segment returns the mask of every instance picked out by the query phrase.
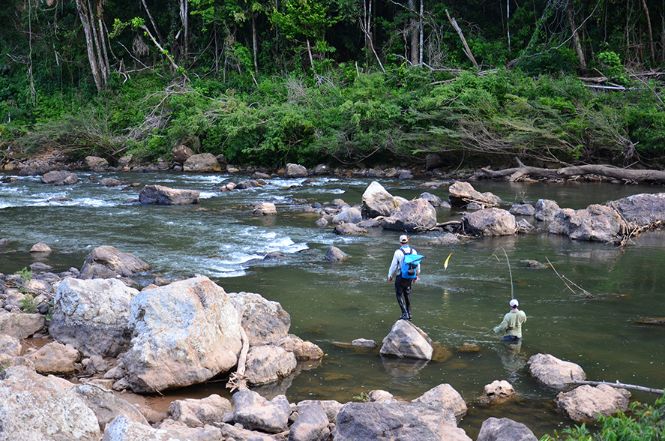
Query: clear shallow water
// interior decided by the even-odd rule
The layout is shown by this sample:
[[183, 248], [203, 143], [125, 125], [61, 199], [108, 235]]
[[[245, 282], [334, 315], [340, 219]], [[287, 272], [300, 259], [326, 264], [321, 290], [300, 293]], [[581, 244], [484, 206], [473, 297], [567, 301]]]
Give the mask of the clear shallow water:
[[[291, 401], [312, 398], [347, 400], [373, 389], [384, 389], [404, 398], [414, 398], [434, 386], [447, 381], [470, 402], [481, 393], [484, 385], [496, 379], [508, 379], [525, 399], [512, 404], [490, 409], [472, 407], [462, 425], [472, 437], [487, 416], [507, 416], [526, 423], [539, 435], [568, 422], [555, 412], [551, 401], [555, 394], [536, 385], [523, 368], [527, 357], [541, 351], [582, 364], [589, 378], [662, 387], [665, 383], [665, 328], [635, 325], [634, 320], [641, 316], [665, 316], [662, 298], [665, 285], [665, 233], [649, 233], [624, 250], [601, 244], [580, 243], [544, 234], [472, 241], [451, 248], [427, 245], [431, 235], [414, 236], [412, 244], [427, 257], [421, 282], [413, 289], [414, 322], [451, 352], [446, 360], [418, 363], [379, 358], [377, 351], [354, 350], [336, 343], [363, 337], [380, 341], [399, 315], [392, 285], [384, 281], [398, 232], [379, 232], [369, 237], [345, 238], [314, 226], [317, 216], [294, 209], [294, 201], [328, 202], [337, 197], [356, 204], [370, 180], [324, 178], [270, 180], [268, 187], [224, 193], [215, 191], [229, 175], [107, 174], [125, 181], [202, 190], [204, 198], [198, 206], [166, 207], [137, 205], [138, 188], [107, 188], [83, 178], [82, 183], [68, 187], [48, 187], [35, 178], [21, 178], [14, 184], [0, 184], [0, 237], [13, 239], [0, 253], [0, 272], [11, 273], [34, 261], [27, 251], [34, 242], [46, 241], [55, 251], [44, 260], [58, 271], [79, 266], [91, 248], [105, 243], [139, 255], [162, 274], [181, 277], [198, 273], [212, 277], [228, 291], [253, 291], [280, 302], [292, 316], [292, 332], [319, 344], [327, 354], [322, 364], [263, 392], [267, 394], [285, 392]], [[552, 197], [563, 206], [576, 208], [641, 192], [657, 192], [661, 188], [592, 184], [541, 185], [479, 182], [473, 185], [480, 191], [492, 191], [508, 202]], [[508, 352], [490, 331], [506, 311], [511, 290], [503, 248], [512, 263], [515, 293], [528, 316], [524, 341], [519, 354]], [[518, 263], [523, 259], [545, 260], [547, 256], [558, 270], [593, 294], [591, 299], [570, 292], [551, 270], [532, 270]], [[410, 198], [426, 191], [445, 197], [445, 190], [423, 190], [414, 182], [381, 181], [393, 194]], [[352, 256], [344, 264], [329, 264], [322, 261], [327, 245], [334, 244]], [[275, 217], [251, 217], [252, 204], [259, 201], [275, 201], [279, 214]], [[223, 392], [223, 383], [212, 383], [176, 393], [197, 396]], [[466, 341], [480, 344], [480, 353], [458, 354], [453, 348]], [[277, 250], [285, 257], [262, 262], [258, 259]], [[460, 214], [446, 210], [439, 212], [439, 222]], [[454, 252], [447, 272], [441, 264], [450, 251]]]

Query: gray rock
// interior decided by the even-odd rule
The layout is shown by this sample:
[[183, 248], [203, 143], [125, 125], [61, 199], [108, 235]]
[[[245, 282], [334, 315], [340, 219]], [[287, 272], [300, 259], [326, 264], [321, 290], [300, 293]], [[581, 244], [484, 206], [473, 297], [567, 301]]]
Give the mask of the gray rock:
[[75, 369], [75, 364], [80, 358], [79, 352], [73, 347], [69, 345], [64, 345], [58, 342], [51, 342], [26, 356], [33, 364], [37, 372], [44, 374], [54, 374], [65, 375], [74, 373]]
[[480, 399], [481, 403], [488, 405], [493, 404], [499, 404], [509, 400], [515, 396], [515, 391], [512, 385], [508, 381], [502, 380], [496, 380], [491, 383], [484, 386], [483, 394]]
[[222, 171], [222, 168], [216, 157], [210, 153], [204, 153], [192, 155], [186, 159], [183, 165], [183, 170], [186, 172], [218, 172]]
[[465, 214], [463, 219], [465, 230], [473, 234], [484, 236], [495, 236], [514, 235], [517, 231], [517, 224], [514, 216], [505, 210], [497, 208], [489, 208], [470, 213]]
[[489, 192], [481, 193], [474, 189], [472, 185], [467, 182], [455, 181], [449, 188], [449, 199], [452, 206], [457, 207], [466, 207], [471, 201], [479, 204], [484, 208], [497, 206], [501, 203], [501, 199], [497, 196]]
[[381, 403], [390, 402], [394, 402], [396, 401], [393, 394], [383, 390], [373, 390], [368, 393], [368, 402], [383, 402]]
[[31, 253], [40, 253], [45, 254], [50, 253], [53, 251], [52, 250], [47, 244], [42, 242], [38, 242], [31, 247], [30, 252]]
[[339, 235], [348, 235], [352, 236], [365, 235], [367, 234], [367, 230], [355, 224], [346, 223], [335, 226], [334, 232]]
[[549, 232], [555, 234], [560, 234], [569, 236], [572, 240], [579, 240], [605, 242], [613, 243], [619, 241], [626, 229], [626, 223], [615, 210], [607, 206], [595, 204], [581, 210], [563, 209], [558, 211], [549, 226]]
[[627, 390], [604, 385], [592, 386], [584, 385], [576, 388], [568, 392], [562, 392], [558, 394], [555, 401], [558, 407], [571, 419], [577, 422], [586, 423], [594, 422], [601, 416], [608, 416], [628, 409], [629, 399], [631, 395]]
[[35, 262], [30, 265], [31, 272], [32, 270], [33, 274], [35, 273], [39, 273], [46, 272], [52, 270], [52, 267], [42, 262]]
[[59, 171], [51, 171], [44, 174], [41, 179], [43, 183], [53, 185], [71, 185], [75, 184], [79, 181], [78, 177], [74, 173], [66, 171], [61, 170]]
[[297, 362], [295, 355], [278, 346], [266, 345], [251, 347], [247, 356], [245, 377], [251, 385], [260, 385], [274, 382], [289, 375], [296, 370]]
[[267, 202], [263, 202], [254, 206], [252, 214], [262, 216], [271, 215], [276, 215], [277, 211], [276, 207], [274, 203]]
[[375, 181], [373, 181], [366, 189], [362, 196], [362, 208], [361, 210], [363, 218], [373, 218], [379, 216], [389, 216], [397, 209], [398, 205], [394, 198], [382, 185]]
[[264, 398], [257, 393], [247, 389], [236, 392], [232, 397], [232, 401], [234, 410], [233, 419], [236, 423], [242, 424], [244, 428], [251, 430], [258, 430], [270, 433], [278, 433], [284, 431], [288, 428], [288, 423], [290, 412], [290, 406], [285, 396], [280, 395], [269, 401]]
[[295, 410], [299, 412], [302, 407], [307, 406], [314, 404], [322, 407], [330, 423], [335, 423], [337, 416], [343, 405], [337, 401], [333, 400], [304, 400], [296, 404], [297, 405]]
[[507, 418], [497, 418], [491, 417], [483, 422], [477, 441], [537, 441], [538, 439], [526, 425]]
[[329, 169], [331, 168], [324, 164], [318, 164], [314, 169], [313, 173], [318, 176], [319, 175], [323, 175], [330, 174], [331, 170]]
[[516, 224], [517, 228], [517, 232], [520, 233], [525, 234], [530, 232], [534, 230], [535, 227], [528, 222], [528, 221], [524, 219], [519, 219]]
[[21, 345], [20, 340], [16, 338], [9, 335], [0, 334], [0, 366], [6, 365], [14, 358], [19, 356], [21, 352]]
[[123, 182], [117, 179], [113, 178], [104, 178], [100, 180], [100, 184], [107, 187], [115, 187], [123, 185]]
[[187, 160], [189, 158], [195, 154], [192, 149], [185, 145], [181, 144], [176, 146], [172, 150], [172, 155], [174, 161], [180, 164], [184, 164]]
[[275, 343], [287, 336], [290, 326], [290, 315], [283, 308], [280, 303], [267, 300], [259, 294], [251, 293], [241, 292], [239, 293], [229, 293], [228, 296], [239, 315], [242, 327], [248, 336], [250, 345], [253, 346]]
[[531, 375], [537, 379], [541, 383], [548, 387], [560, 389], [576, 381], [586, 380], [586, 374], [580, 366], [574, 363], [561, 360], [549, 354], [537, 354], [530, 357], [527, 363]]
[[442, 384], [429, 390], [419, 397], [413, 400], [412, 402], [424, 404], [424, 405], [445, 411], [451, 411], [459, 422], [467, 412], [467, 406], [461, 395], [449, 384]]
[[175, 189], [159, 185], [147, 185], [140, 191], [139, 198], [140, 203], [146, 205], [150, 204], [163, 205], [181, 205], [198, 204], [200, 192], [195, 190], [187, 190]]
[[325, 260], [329, 262], [341, 262], [346, 260], [350, 257], [348, 255], [338, 248], [334, 246], [330, 246], [326, 251]]
[[324, 217], [322, 217], [318, 219], [315, 224], [319, 227], [322, 228], [327, 226], [328, 224], [328, 220]]
[[316, 360], [323, 358], [324, 354], [320, 347], [311, 342], [302, 340], [301, 338], [291, 334], [279, 340], [276, 344], [288, 352], [291, 352], [295, 355], [297, 360], [301, 361]]
[[107, 424], [111, 422], [116, 417], [121, 415], [134, 422], [148, 426], [149, 423], [137, 407], [129, 402], [119, 397], [110, 390], [105, 390], [104, 388], [90, 384], [82, 384], [77, 386], [73, 389], [78, 395], [95, 414], [99, 423], [100, 429], [104, 430]]
[[184, 425], [176, 423], [169, 424], [163, 423], [158, 430], [146, 425], [132, 421], [122, 415], [113, 419], [106, 427], [102, 441], [213, 441], [224, 440], [221, 429], [210, 426], [206, 426], [202, 428], [190, 428]]
[[510, 209], [509, 212], [514, 215], [527, 216], [535, 216], [536, 210], [534, 206], [530, 204], [513, 204]]
[[329, 421], [326, 413], [322, 406], [318, 404], [312, 404], [305, 406], [298, 406], [298, 416], [290, 429], [288, 441], [320, 441], [324, 439], [324, 434], [328, 433], [328, 427]]
[[556, 202], [556, 201], [544, 199], [539, 199], [536, 204], [535, 209], [535, 218], [539, 221], [548, 221], [552, 219], [560, 210], [560, 208]]
[[217, 424], [221, 431], [223, 436], [222, 440], [237, 441], [284, 441], [285, 437], [279, 435], [270, 435], [255, 431], [246, 430], [241, 427], [236, 426], [224, 423], [225, 424]]
[[416, 403], [388, 402], [372, 402], [368, 403], [349, 403], [343, 406], [338, 415], [334, 435], [335, 441], [355, 441], [359, 440], [368, 441], [408, 440], [429, 441], [472, 441], [463, 431], [455, 426], [455, 418], [451, 411], [443, 414], [440, 410]]
[[21, 340], [29, 337], [42, 330], [45, 324], [45, 318], [40, 314], [16, 313], [0, 312], [0, 334], [4, 334]]
[[356, 225], [362, 229], [379, 228], [383, 225], [379, 217], [375, 219], [365, 219]]
[[139, 291], [125, 285], [122, 281], [115, 279], [94, 279], [86, 280], [67, 278], [58, 285], [54, 299], [53, 315], [49, 328], [49, 332], [56, 340], [73, 345], [87, 355], [116, 356], [128, 348], [132, 330], [129, 326], [130, 304], [133, 297], [137, 295]]
[[370, 348], [372, 348], [376, 347], [376, 342], [373, 340], [369, 339], [359, 338], [360, 339], [355, 339], [351, 342], [352, 346]]
[[106, 278], [129, 277], [139, 273], [147, 271], [151, 267], [146, 263], [132, 254], [122, 252], [111, 246], [101, 246], [95, 248], [86, 258], [80, 273], [81, 279]]
[[356, 224], [362, 221], [361, 209], [354, 207], [344, 207], [340, 212], [333, 217], [332, 222], [335, 225], [343, 223], [349, 223]]
[[433, 194], [426, 192], [424, 192], [418, 197], [425, 200], [430, 203], [433, 207], [437, 208], [442, 206], [443, 202], [443, 200], [439, 197]]
[[640, 194], [634, 195], [611, 202], [607, 204], [620, 213], [623, 218], [628, 222], [638, 227], [650, 226], [660, 222], [665, 223], [665, 193], [657, 193], [655, 194]]
[[382, 225], [384, 229], [410, 232], [419, 231], [426, 231], [435, 227], [437, 223], [436, 211], [429, 202], [423, 199], [416, 199], [414, 200], [405, 202], [400, 204], [396, 211], [393, 212], [391, 216], [383, 219]]
[[122, 357], [128, 383], [135, 392], [153, 392], [175, 387], [182, 387], [202, 382], [222, 373], [228, 372], [237, 362], [241, 346], [239, 314], [223, 289], [205, 277], [196, 277], [156, 288], [144, 290], [132, 299], [129, 323], [134, 330], [130, 348]]
[[25, 366], [15, 366], [5, 369], [0, 384], [0, 439], [5, 440], [98, 441], [101, 436], [98, 421], [94, 413], [74, 390], [72, 383], [53, 376], [45, 377]]
[[405, 320], [398, 320], [393, 326], [389, 334], [383, 339], [383, 343], [380, 352], [383, 355], [392, 355], [401, 358], [411, 358], [427, 360], [431, 360], [433, 352], [432, 342], [426, 333], [409, 321]]
[[109, 165], [108, 161], [104, 158], [93, 156], [87, 156], [84, 160], [86, 166], [89, 170], [96, 171], [104, 171], [108, 169]]
[[398, 179], [406, 180], [411, 179], [413, 179], [413, 173], [409, 170], [400, 170], [398, 175]]
[[298, 164], [288, 163], [286, 166], [286, 176], [290, 178], [294, 178], [305, 177], [308, 175], [308, 170], [303, 166]]
[[456, 245], [460, 243], [460, 239], [455, 234], [449, 233], [445, 233], [441, 235], [436, 237], [435, 237], [429, 241], [429, 244], [436, 246], [449, 246]]
[[169, 407], [169, 416], [175, 421], [180, 422], [190, 427], [202, 427], [207, 424], [219, 423], [223, 421], [226, 413], [232, 412], [232, 406], [230, 401], [216, 394], [213, 394], [208, 397], [201, 399], [192, 399], [176, 400], [171, 403]]

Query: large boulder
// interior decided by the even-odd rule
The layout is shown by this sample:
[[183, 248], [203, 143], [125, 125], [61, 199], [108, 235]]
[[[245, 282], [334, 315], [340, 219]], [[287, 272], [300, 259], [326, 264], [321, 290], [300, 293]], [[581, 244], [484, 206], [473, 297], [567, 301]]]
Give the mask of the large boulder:
[[298, 164], [288, 163], [286, 166], [286, 176], [290, 178], [295, 178], [306, 177], [308, 174], [308, 170], [303, 166]]
[[534, 216], [536, 211], [533, 205], [525, 203], [520, 204], [513, 204], [510, 209], [509, 212], [514, 215], [527, 216]]
[[280, 303], [267, 300], [259, 294], [253, 293], [240, 292], [227, 294], [239, 315], [242, 327], [245, 331], [249, 339], [250, 346], [255, 346], [275, 343], [287, 336], [291, 323], [289, 314], [283, 308]]
[[452, 412], [442, 412], [438, 409], [417, 403], [391, 402], [370, 402], [366, 403], [349, 403], [343, 406], [337, 417], [334, 435], [335, 441], [355, 441], [359, 440], [368, 441], [410, 440], [427, 441], [472, 441], [462, 429], [457, 428], [455, 418]]
[[530, 357], [527, 363], [530, 372], [538, 381], [546, 386], [560, 389], [571, 383], [578, 381], [586, 380], [586, 374], [580, 366], [574, 363], [561, 360], [549, 354], [543, 354], [539, 353]]
[[304, 400], [296, 404], [296, 411], [300, 412], [301, 409], [308, 406], [313, 405], [321, 406], [323, 409], [330, 423], [335, 423], [337, 416], [343, 405], [337, 401], [333, 400]]
[[192, 155], [186, 159], [183, 166], [183, 170], [186, 172], [218, 172], [222, 171], [222, 167], [217, 159], [213, 154], [209, 153], [198, 154]]
[[130, 348], [122, 357], [128, 384], [136, 392], [153, 392], [175, 387], [182, 387], [202, 382], [222, 373], [228, 372], [237, 362], [241, 346], [241, 331], [238, 313], [224, 290], [206, 277], [196, 277], [160, 287], [144, 290], [132, 299], [129, 323], [135, 329]]
[[615, 388], [608, 385], [600, 385], [596, 386], [582, 385], [568, 392], [562, 392], [558, 394], [555, 401], [558, 407], [571, 419], [577, 422], [588, 423], [596, 421], [599, 416], [608, 416], [616, 413], [620, 411], [626, 411], [629, 403], [630, 392], [624, 389]]
[[130, 277], [138, 273], [147, 271], [150, 267], [147, 263], [132, 254], [119, 251], [117, 248], [110, 246], [101, 246], [95, 248], [86, 258], [80, 273], [81, 279], [106, 278]]
[[73, 347], [69, 345], [64, 345], [58, 342], [51, 342], [38, 349], [38, 350], [29, 354], [26, 358], [30, 360], [34, 365], [36, 371], [43, 374], [54, 374], [65, 375], [74, 373], [76, 368], [75, 363], [79, 360], [80, 356], [79, 352]]
[[413, 358], [418, 359], [431, 360], [433, 352], [432, 342], [426, 333], [409, 321], [405, 320], [398, 320], [393, 326], [389, 334], [383, 339], [383, 343], [380, 352], [383, 355], [390, 355], [402, 358]]
[[70, 278], [65, 278], [58, 286], [54, 299], [53, 315], [49, 328], [50, 335], [57, 340], [72, 345], [87, 355], [116, 356], [121, 352], [127, 349], [131, 336], [131, 329], [129, 325], [130, 304], [133, 297], [137, 295], [138, 291], [125, 285], [122, 281], [115, 279], [91, 279], [85, 280]]
[[501, 199], [490, 192], [481, 193], [474, 189], [470, 183], [466, 182], [456, 181], [449, 188], [449, 199], [452, 206], [459, 207], [463, 207], [472, 202], [475, 202], [484, 207], [492, 207], [497, 206], [501, 203]]
[[626, 223], [616, 211], [608, 206], [594, 204], [582, 210], [562, 209], [556, 214], [549, 226], [549, 233], [566, 235], [575, 240], [606, 242], [612, 243], [620, 240], [627, 227]]
[[497, 236], [514, 235], [517, 231], [517, 224], [514, 215], [505, 210], [497, 208], [489, 208], [470, 213], [466, 213], [463, 218], [463, 221], [466, 231], [473, 234], [485, 236]]
[[10, 363], [12, 359], [19, 356], [21, 352], [21, 345], [20, 340], [16, 338], [9, 335], [0, 334], [0, 366], [6, 365]]
[[134, 422], [145, 425], [149, 425], [148, 421], [136, 406], [118, 396], [111, 391], [92, 384], [82, 384], [74, 387], [74, 391], [96, 415], [101, 430], [116, 417], [121, 415]]
[[644, 227], [653, 225], [658, 222], [665, 223], [665, 193], [658, 193], [654, 194], [640, 194], [634, 195], [611, 202], [607, 204], [620, 213], [623, 219], [632, 224], [638, 227]]
[[235, 393], [232, 397], [233, 409], [234, 407], [233, 419], [236, 423], [240, 423], [245, 428], [251, 430], [258, 430], [269, 433], [278, 433], [287, 430], [290, 411], [290, 406], [285, 396], [279, 395], [269, 401], [257, 393], [246, 388]]
[[101, 436], [97, 418], [85, 402], [73, 389], [74, 385], [65, 380], [51, 376], [46, 377], [25, 366], [14, 366], [5, 370], [0, 381], [0, 441], [20, 440], [49, 441], [98, 441]]
[[45, 319], [43, 315], [39, 314], [17, 313], [10, 313], [0, 309], [0, 334], [4, 334], [19, 339], [24, 339], [40, 331], [45, 326]]
[[366, 189], [362, 196], [362, 207], [361, 211], [364, 218], [373, 218], [379, 216], [389, 216], [398, 208], [398, 203], [395, 199], [380, 183], [373, 181]]
[[427, 200], [418, 198], [411, 201], [408, 201], [400, 204], [396, 211], [392, 213], [389, 217], [383, 219], [382, 225], [384, 229], [413, 232], [416, 231], [425, 231], [430, 230], [435, 227], [437, 223], [436, 210]]
[[311, 404], [304, 406], [298, 406], [298, 415], [291, 427], [289, 433], [288, 441], [318, 441], [328, 439], [330, 434], [328, 427], [329, 421], [326, 412], [320, 404]]
[[145, 205], [149, 204], [166, 205], [182, 205], [197, 204], [199, 200], [200, 191], [192, 190], [175, 189], [159, 185], [147, 185], [140, 191], [139, 198], [140, 203]]
[[216, 394], [212, 394], [206, 398], [200, 399], [190, 399], [176, 400], [172, 402], [169, 407], [169, 416], [175, 421], [180, 422], [190, 427], [203, 427], [204, 425], [222, 422], [225, 414], [232, 411], [232, 406], [229, 400]]
[[461, 395], [449, 384], [442, 384], [429, 390], [412, 402], [419, 403], [445, 411], [452, 411], [458, 421], [460, 421], [467, 411], [467, 406]]
[[103, 158], [95, 156], [87, 156], [84, 160], [87, 168], [90, 170], [99, 172], [108, 169], [109, 165], [108, 161]]
[[297, 362], [295, 355], [278, 346], [269, 345], [253, 346], [249, 351], [246, 362], [246, 370], [245, 375], [249, 383], [253, 385], [260, 385], [274, 382], [289, 375], [296, 370]]
[[46, 184], [55, 185], [72, 185], [77, 183], [78, 179], [77, 175], [71, 172], [67, 171], [59, 170], [61, 171], [51, 171], [44, 174], [41, 178], [42, 182]]
[[548, 221], [552, 220], [561, 209], [560, 208], [556, 201], [552, 200], [544, 199], [540, 199], [536, 202], [535, 209], [535, 218], [539, 221]]
[[538, 439], [526, 425], [507, 418], [499, 418], [491, 417], [483, 422], [477, 441], [537, 441]]
[[344, 223], [335, 226], [334, 231], [336, 234], [341, 235], [354, 236], [365, 235], [369, 232], [364, 228], [356, 224], [348, 223]]
[[175, 146], [172, 150], [172, 155], [174, 161], [180, 164], [184, 164], [190, 157], [194, 155], [194, 153], [191, 148], [183, 144]]
[[355, 207], [344, 207], [341, 211], [332, 218], [332, 223], [336, 225], [343, 223], [349, 223], [356, 224], [362, 221], [362, 217], [361, 210]]

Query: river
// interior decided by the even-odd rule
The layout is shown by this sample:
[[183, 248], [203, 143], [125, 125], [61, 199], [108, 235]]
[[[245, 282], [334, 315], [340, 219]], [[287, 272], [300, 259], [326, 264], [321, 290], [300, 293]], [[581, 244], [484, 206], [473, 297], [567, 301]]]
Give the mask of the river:
[[[527, 424], [538, 436], [570, 423], [555, 411], [552, 401], [556, 393], [538, 386], [529, 376], [523, 364], [529, 356], [542, 351], [581, 364], [590, 379], [615, 381], [658, 387], [665, 385], [665, 328], [636, 325], [639, 316], [665, 316], [662, 293], [665, 286], [665, 234], [648, 233], [623, 250], [604, 244], [578, 242], [545, 234], [469, 241], [453, 247], [428, 246], [429, 234], [413, 236], [412, 245], [426, 257], [421, 280], [415, 287], [412, 302], [414, 322], [452, 352], [449, 358], [425, 364], [380, 358], [377, 352], [352, 349], [341, 343], [363, 337], [381, 341], [399, 315], [392, 285], [385, 281], [398, 232], [376, 232], [367, 237], [339, 237], [331, 229], [315, 227], [316, 215], [296, 208], [305, 201], [326, 203], [337, 197], [356, 205], [370, 180], [322, 177], [310, 179], [271, 179], [266, 187], [222, 193], [217, 190], [221, 183], [238, 176], [218, 175], [80, 173], [81, 184], [57, 188], [42, 184], [37, 177], [19, 177], [16, 182], [0, 184], [0, 235], [13, 241], [0, 251], [0, 272], [12, 273], [34, 262], [28, 248], [39, 240], [48, 243], [55, 251], [42, 260], [60, 271], [81, 266], [85, 255], [95, 246], [110, 245], [135, 254], [152, 265], [156, 272], [175, 278], [201, 274], [211, 277], [227, 290], [257, 292], [280, 303], [292, 316], [292, 332], [321, 346], [327, 355], [322, 363], [263, 393], [285, 392], [291, 402], [307, 399], [334, 399], [345, 402], [373, 389], [383, 389], [403, 398], [414, 398], [437, 384], [450, 383], [469, 403], [481, 394], [484, 385], [496, 379], [509, 379], [522, 398], [510, 404], [489, 409], [472, 406], [461, 425], [473, 437], [487, 416], [506, 416]], [[492, 191], [506, 201], [556, 199], [562, 207], [578, 208], [642, 192], [659, 192], [661, 188], [604, 184], [519, 184], [480, 182], [473, 185], [480, 191]], [[201, 204], [192, 206], [141, 206], [137, 201], [139, 187], [108, 188], [91, 181], [90, 177], [116, 177], [124, 181], [201, 190]], [[512, 290], [504, 250], [510, 259], [515, 293], [528, 317], [520, 353], [509, 352], [490, 331], [507, 310]], [[532, 270], [519, 262], [525, 259], [544, 261], [549, 258], [558, 271], [591, 293], [591, 297], [571, 292], [550, 269]], [[418, 181], [381, 180], [392, 194], [411, 198], [425, 191]], [[199, 397], [224, 392], [222, 382], [181, 390], [174, 395]], [[341, 265], [323, 262], [325, 249], [333, 243], [352, 257]], [[252, 217], [252, 204], [261, 201], [276, 202], [278, 216]], [[454, 348], [465, 342], [477, 343], [481, 349], [478, 353], [457, 353]], [[460, 216], [457, 211], [439, 210], [439, 222]], [[280, 258], [263, 261], [262, 257], [271, 252], [283, 253]], [[445, 198], [447, 186], [431, 192]], [[451, 251], [450, 266], [444, 271], [443, 261]], [[647, 401], [651, 396], [635, 395]]]

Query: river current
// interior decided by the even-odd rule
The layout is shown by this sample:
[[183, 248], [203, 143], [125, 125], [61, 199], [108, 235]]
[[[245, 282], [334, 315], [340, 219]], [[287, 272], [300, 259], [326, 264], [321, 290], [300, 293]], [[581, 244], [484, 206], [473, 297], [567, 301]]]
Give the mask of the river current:
[[[589, 379], [615, 381], [657, 387], [665, 386], [665, 328], [635, 324], [640, 316], [665, 316], [663, 296], [665, 289], [665, 234], [657, 232], [644, 235], [623, 250], [607, 244], [579, 242], [542, 233], [503, 238], [473, 240], [451, 247], [430, 245], [433, 234], [413, 235], [412, 244], [426, 259], [412, 297], [413, 321], [442, 346], [438, 362], [412, 362], [380, 357], [377, 351], [351, 349], [347, 343], [356, 338], [371, 338], [380, 343], [400, 313], [386, 275], [399, 233], [377, 231], [366, 237], [339, 237], [328, 228], [315, 227], [316, 215], [302, 210], [303, 205], [340, 198], [357, 205], [370, 180], [321, 177], [310, 179], [271, 179], [264, 188], [218, 192], [221, 183], [243, 179], [239, 176], [156, 173], [128, 174], [82, 174], [78, 185], [57, 187], [42, 184], [38, 177], [18, 177], [17, 182], [0, 184], [0, 238], [12, 239], [7, 247], [0, 249], [0, 272], [12, 273], [34, 262], [28, 248], [39, 240], [50, 245], [54, 252], [42, 260], [58, 271], [81, 266], [86, 253], [98, 245], [111, 245], [144, 259], [157, 272], [173, 279], [200, 274], [209, 276], [228, 291], [256, 292], [281, 303], [291, 316], [292, 332], [319, 345], [327, 354], [320, 366], [304, 366], [298, 375], [260, 391], [268, 396], [284, 392], [292, 403], [305, 399], [335, 399], [346, 403], [373, 389], [383, 389], [408, 400], [439, 384], [450, 383], [471, 404], [494, 379], [508, 379], [522, 397], [512, 403], [487, 409], [472, 405], [461, 425], [471, 437], [476, 435], [482, 421], [489, 416], [509, 417], [527, 424], [538, 436], [570, 423], [554, 410], [553, 400], [557, 392], [538, 387], [524, 366], [529, 356], [541, 352], [581, 364]], [[506, 202], [552, 198], [562, 207], [579, 208], [642, 192], [659, 192], [662, 188], [603, 184], [519, 184], [480, 182], [473, 185], [480, 191], [492, 191]], [[202, 191], [199, 206], [141, 206], [137, 200], [140, 187], [108, 188], [93, 181], [103, 177], [115, 177], [127, 183], [156, 184]], [[520, 351], [508, 351], [491, 331], [507, 310], [512, 287], [504, 249], [511, 264], [514, 294], [528, 318]], [[446, 185], [439, 190], [426, 190], [419, 181], [380, 180], [390, 193], [412, 199], [425, 190], [446, 199]], [[527, 259], [550, 260], [558, 271], [589, 292], [590, 296], [570, 291], [551, 269], [532, 270], [519, 261]], [[203, 397], [213, 393], [225, 394], [222, 381], [175, 392], [173, 396]], [[345, 263], [331, 264], [323, 260], [327, 246], [336, 245], [351, 256]], [[278, 216], [252, 217], [252, 205], [265, 201], [277, 204]], [[454, 349], [466, 341], [480, 345], [479, 353], [459, 353]], [[440, 209], [439, 222], [460, 217], [460, 212]], [[638, 394], [633, 398], [648, 401], [655, 397]], [[442, 263], [453, 252], [447, 271]], [[269, 253], [277, 258], [262, 260]]]

